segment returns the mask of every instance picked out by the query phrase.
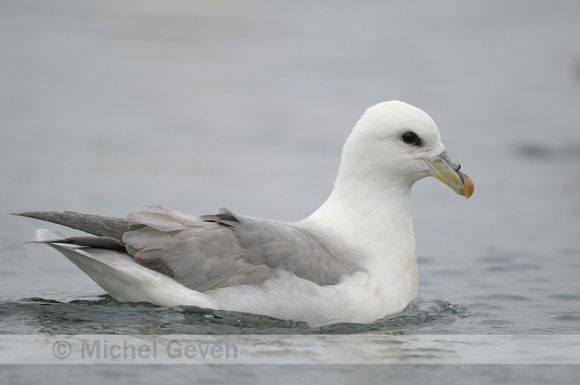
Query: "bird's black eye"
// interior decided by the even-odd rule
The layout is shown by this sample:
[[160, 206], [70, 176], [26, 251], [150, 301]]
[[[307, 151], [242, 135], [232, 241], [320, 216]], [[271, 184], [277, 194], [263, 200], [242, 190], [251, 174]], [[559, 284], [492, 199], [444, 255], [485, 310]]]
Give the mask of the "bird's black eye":
[[414, 145], [418, 146], [422, 146], [422, 142], [418, 135], [415, 132], [409, 131], [402, 134], [401, 138], [405, 143]]

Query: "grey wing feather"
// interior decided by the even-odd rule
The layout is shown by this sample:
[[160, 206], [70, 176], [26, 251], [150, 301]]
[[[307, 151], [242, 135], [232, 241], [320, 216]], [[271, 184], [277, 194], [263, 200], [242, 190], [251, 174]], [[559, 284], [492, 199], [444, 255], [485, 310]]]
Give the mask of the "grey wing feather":
[[138, 230], [127, 232], [123, 238], [129, 252], [140, 264], [170, 275], [186, 286], [201, 291], [209, 290], [232, 285], [260, 285], [279, 269], [286, 270], [300, 277], [322, 285], [336, 284], [345, 274], [350, 274], [360, 269], [351, 259], [341, 258], [341, 252], [327, 248], [325, 239], [301, 228], [285, 223], [240, 216], [222, 208], [218, 214], [199, 217], [195, 217], [159, 207], [155, 207], [164, 213], [137, 212], [129, 214], [128, 218], [131, 223], [146, 226]]
[[127, 219], [73, 212], [69, 211], [62, 212], [50, 211], [43, 212], [28, 212], [16, 214], [17, 215], [41, 220], [65, 226], [101, 237], [106, 237], [121, 242], [124, 233], [132, 229]]
[[126, 250], [125, 245], [115, 239], [107, 237], [93, 237], [87, 236], [85, 237], [64, 237], [61, 239], [53, 239], [49, 240], [33, 241], [36, 243], [61, 243], [82, 246], [94, 248], [106, 249], [119, 250]]
[[48, 241], [48, 243], [66, 243], [99, 248], [124, 248], [142, 265], [172, 277], [187, 287], [200, 291], [204, 291], [234, 285], [259, 285], [281, 269], [321, 285], [336, 284], [345, 275], [361, 269], [351, 258], [343, 258], [347, 252], [338, 247], [331, 248], [327, 246], [331, 243], [324, 236], [287, 223], [241, 216], [222, 208], [217, 214], [197, 217], [158, 206], [150, 206], [160, 212], [132, 212], [125, 219], [70, 212], [26, 212], [19, 215], [51, 222], [86, 232], [98, 237], [74, 237]]
[[[236, 236], [229, 227], [210, 222], [205, 222], [199, 219], [192, 221], [183, 229], [166, 231], [158, 230], [159, 226], [154, 221], [154, 216], [142, 212], [128, 215], [131, 221], [139, 220], [141, 225], [147, 223], [146, 227], [126, 233], [123, 239], [127, 245], [129, 253], [134, 256], [137, 262], [149, 268], [154, 269], [174, 277], [177, 281], [190, 288], [201, 291], [239, 284], [260, 285], [270, 276], [271, 272], [269, 268], [262, 264], [252, 264], [245, 261]], [[161, 218], [164, 223], [171, 222], [170, 218]]]

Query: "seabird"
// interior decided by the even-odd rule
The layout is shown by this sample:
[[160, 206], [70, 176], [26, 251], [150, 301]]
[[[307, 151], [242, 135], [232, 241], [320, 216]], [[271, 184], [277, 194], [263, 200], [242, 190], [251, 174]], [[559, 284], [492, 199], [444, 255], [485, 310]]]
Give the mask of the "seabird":
[[214, 215], [194, 216], [159, 206], [148, 206], [157, 211], [129, 213], [125, 219], [69, 212], [26, 212], [19, 215], [63, 225], [90, 234], [82, 237], [69, 237], [47, 230], [37, 230], [34, 241], [52, 246], [80, 268], [118, 302], [149, 302], [160, 306], [191, 305], [206, 308], [253, 313], [305, 322], [312, 328], [341, 322], [368, 323], [402, 311], [418, 294], [416, 247], [412, 223], [410, 197], [413, 184], [424, 177], [434, 176], [462, 196], [469, 198], [475, 189], [472, 180], [460, 171], [460, 165], [447, 154], [434, 121], [420, 109], [399, 101], [387, 101], [368, 108], [356, 124], [344, 145], [337, 178], [331, 195], [312, 215], [298, 222], [287, 222], [243, 216], [222, 208]]

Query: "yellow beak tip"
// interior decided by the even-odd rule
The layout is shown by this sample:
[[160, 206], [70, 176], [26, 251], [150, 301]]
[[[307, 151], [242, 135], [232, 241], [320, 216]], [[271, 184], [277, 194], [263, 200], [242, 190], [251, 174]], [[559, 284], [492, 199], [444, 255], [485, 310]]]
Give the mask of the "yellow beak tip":
[[474, 184], [472, 180], [467, 175], [463, 174], [463, 185], [461, 191], [461, 195], [465, 196], [466, 199], [468, 199], [473, 195], [474, 189]]

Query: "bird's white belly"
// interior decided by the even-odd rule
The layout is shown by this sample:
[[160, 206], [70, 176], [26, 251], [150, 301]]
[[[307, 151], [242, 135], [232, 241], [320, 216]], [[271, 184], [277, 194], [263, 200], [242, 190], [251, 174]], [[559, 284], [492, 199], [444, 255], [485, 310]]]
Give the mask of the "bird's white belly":
[[358, 272], [344, 278], [336, 285], [320, 286], [310, 281], [299, 278], [292, 274], [281, 270], [276, 277], [265, 282], [259, 286], [237, 286], [219, 289], [206, 293], [216, 301], [220, 309], [261, 314], [283, 319], [289, 319], [306, 322], [310, 327], [315, 327], [342, 322], [363, 323], [373, 322], [390, 314], [394, 314], [403, 310], [413, 298], [399, 293], [396, 287], [390, 286], [390, 292], [385, 293], [382, 284], [365, 272]]

